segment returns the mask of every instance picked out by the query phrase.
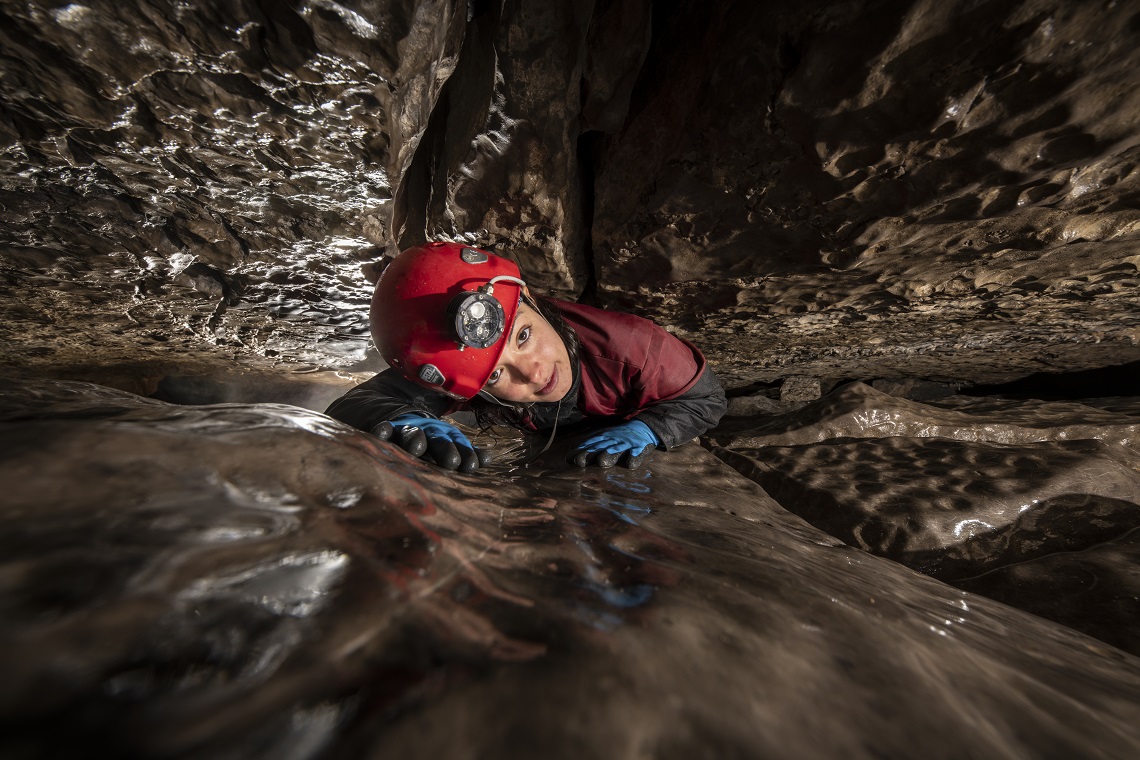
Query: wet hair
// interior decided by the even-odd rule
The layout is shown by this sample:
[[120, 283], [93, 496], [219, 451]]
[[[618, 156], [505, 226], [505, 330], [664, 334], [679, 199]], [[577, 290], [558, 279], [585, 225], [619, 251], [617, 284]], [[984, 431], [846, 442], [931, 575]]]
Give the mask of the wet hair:
[[[474, 412], [479, 423], [485, 430], [495, 425], [503, 425], [519, 428], [529, 405], [504, 401], [492, 401], [477, 395], [470, 402], [470, 409]], [[572, 327], [566, 323], [560, 310], [552, 299], [532, 294], [523, 294], [523, 301], [546, 320], [563, 342], [567, 350], [572, 366], [576, 366], [579, 347], [579, 341], [576, 333]]]

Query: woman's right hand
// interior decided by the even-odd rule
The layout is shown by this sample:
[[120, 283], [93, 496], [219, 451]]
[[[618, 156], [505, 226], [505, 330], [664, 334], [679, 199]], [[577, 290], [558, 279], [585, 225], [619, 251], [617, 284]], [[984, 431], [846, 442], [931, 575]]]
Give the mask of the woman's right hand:
[[413, 456], [428, 458], [445, 469], [471, 473], [490, 463], [491, 459], [490, 451], [475, 448], [466, 436], [456, 427], [439, 419], [408, 413], [377, 424], [372, 433], [383, 440], [388, 440], [400, 446]]

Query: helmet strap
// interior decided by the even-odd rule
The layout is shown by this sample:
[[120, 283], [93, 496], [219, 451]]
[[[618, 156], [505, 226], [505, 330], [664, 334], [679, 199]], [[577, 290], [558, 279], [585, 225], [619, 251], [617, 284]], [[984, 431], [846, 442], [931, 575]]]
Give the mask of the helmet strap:
[[558, 419], [560, 415], [561, 404], [563, 399], [558, 399], [554, 422], [550, 435], [546, 443], [543, 447], [528, 463], [529, 464], [534, 462], [548, 450], [552, 444], [555, 437], [558, 425]]
[[503, 401], [487, 391], [480, 388], [476, 395], [485, 400], [490, 401], [502, 407], [514, 409], [518, 409], [521, 407]]

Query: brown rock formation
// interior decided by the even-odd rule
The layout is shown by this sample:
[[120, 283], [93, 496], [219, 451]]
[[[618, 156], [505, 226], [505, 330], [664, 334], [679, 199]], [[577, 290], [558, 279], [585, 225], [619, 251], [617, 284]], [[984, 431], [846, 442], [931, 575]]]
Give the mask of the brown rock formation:
[[102, 380], [146, 390], [164, 375], [367, 369], [366, 286], [359, 264], [430, 235], [474, 240], [516, 257], [533, 283], [551, 292], [641, 312], [700, 343], [729, 385], [742, 387], [795, 375], [828, 378], [921, 378], [959, 385], [1124, 363], [1140, 358], [1135, 245], [1137, 232], [1138, 4], [856, 2], [708, 4], [633, 0], [570, 5], [436, 2], [381, 4], [206, 4], [22, 5], [4, 9], [0, 118], [5, 364], [35, 373]]
[[[0, 755], [176, 757], [916, 757], [1138, 757], [1137, 529], [1140, 409], [1134, 398], [1044, 402], [960, 397], [958, 389], [1049, 372], [1102, 396], [1088, 370], [1118, 366], [1117, 391], [1134, 396], [1140, 356], [1140, 0], [1082, 3], [1041, 0], [774, 0], [770, 2], [473, 0], [119, 0], [114, 3], [28, 1], [0, 6], [0, 592]], [[382, 364], [368, 348], [367, 304], [380, 257], [431, 236], [473, 241], [516, 258], [536, 288], [648, 315], [701, 346], [733, 392], [729, 416], [705, 442], [660, 455], [636, 473], [566, 468], [564, 439], [535, 463], [523, 460], [533, 441], [497, 440], [500, 459], [477, 478], [442, 472], [313, 411]]]

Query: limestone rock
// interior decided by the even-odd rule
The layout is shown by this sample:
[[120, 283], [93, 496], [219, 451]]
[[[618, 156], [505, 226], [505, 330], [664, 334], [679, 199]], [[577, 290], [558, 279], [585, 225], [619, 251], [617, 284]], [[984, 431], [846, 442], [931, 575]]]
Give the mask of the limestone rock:
[[732, 419], [712, 434], [712, 452], [758, 484], [790, 511], [846, 543], [892, 559], [924, 573], [1049, 618], [1140, 654], [1140, 639], [1131, 632], [1137, 606], [1135, 533], [1140, 492], [1140, 406], [1136, 398], [1077, 402], [990, 399], [955, 396], [924, 404], [889, 396], [862, 384], [849, 384], [793, 414]]
[[822, 394], [820, 379], [815, 377], [791, 376], [783, 380], [780, 389], [780, 399], [785, 402], [806, 401], [813, 401], [820, 398]]
[[743, 388], [792, 376], [921, 379], [955, 385], [1004, 382], [1023, 376], [1124, 364], [1140, 359], [1136, 130], [1140, 127], [1140, 49], [1131, 38], [1136, 0], [1106, 4], [867, 2], [700, 3], [694, 0], [495, 4], [416, 0], [377, 4], [158, 4], [126, 0], [113, 5], [24, 3], [4, 8], [0, 40], [9, 53], [0, 64], [1, 330], [8, 369], [132, 384], [132, 375], [209, 374], [240, 366], [253, 372], [331, 370], [348, 376], [372, 364], [365, 313], [370, 292], [359, 266], [430, 235], [478, 242], [517, 259], [535, 289], [641, 313], [699, 344], [729, 387]]
[[918, 401], [932, 401], [956, 394], [955, 388], [949, 384], [932, 382], [913, 378], [905, 379], [876, 379], [870, 384], [874, 389], [891, 395]]
[[[301, 756], [639, 758], [647, 753], [777, 758], [1083, 754], [1128, 758], [1140, 752], [1140, 659], [1071, 629], [951, 586], [846, 545], [788, 513], [759, 487], [696, 445], [652, 457], [642, 471], [580, 471], [558, 449], [526, 466], [503, 460], [475, 477], [448, 473], [407, 456], [402, 450], [317, 414], [282, 405], [175, 406], [84, 383], [0, 383], [0, 478], [7, 485], [0, 515], [1, 642], [0, 755], [76, 756], [90, 752], [133, 757]], [[1020, 448], [1009, 460], [953, 482], [985, 514], [1016, 503], [1009, 493], [973, 492], [1000, 470], [1005, 484], [1024, 483]], [[957, 470], [908, 471], [905, 446], [891, 462], [933, 488]], [[933, 524], [937, 511], [917, 500], [891, 502], [890, 480], [882, 501]], [[1068, 449], [1071, 463], [1108, 467], [1107, 451]], [[829, 486], [864, 484], [841, 467], [816, 468]], [[1130, 494], [1119, 467], [1098, 493]], [[1045, 488], [1060, 493], [1080, 468], [1065, 466]], [[808, 448], [802, 471], [833, 447], [826, 440]], [[1124, 512], [1095, 503], [1084, 514], [1125, 520]], [[1134, 643], [1132, 620], [1107, 631]], [[1088, 539], [1098, 531], [1089, 520], [1079, 533]]]

